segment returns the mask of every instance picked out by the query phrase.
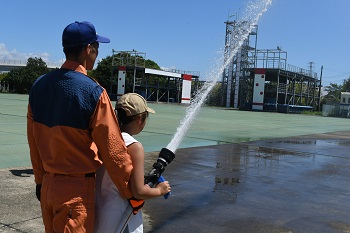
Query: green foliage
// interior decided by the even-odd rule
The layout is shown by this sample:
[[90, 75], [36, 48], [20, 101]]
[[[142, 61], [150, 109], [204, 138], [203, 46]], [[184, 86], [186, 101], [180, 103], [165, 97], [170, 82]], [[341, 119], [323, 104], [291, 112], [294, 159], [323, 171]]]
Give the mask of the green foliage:
[[10, 86], [13, 91], [20, 94], [28, 94], [31, 87], [35, 80], [40, 76], [47, 73], [48, 69], [46, 63], [40, 58], [29, 58], [25, 67], [20, 68], [11, 70], [3, 80], [9, 83]]
[[207, 99], [206, 100], [206, 105], [211, 106], [221, 106], [222, 89], [222, 85], [221, 83], [217, 83], [213, 88], [208, 95]]
[[8, 74], [9, 73], [0, 73], [0, 81], [4, 80], [6, 78]]
[[341, 91], [344, 92], [350, 92], [350, 76], [348, 79], [344, 79], [343, 82], [343, 86], [342, 84]]
[[145, 59], [145, 67], [147, 68], [159, 70], [161, 69], [157, 63], [151, 60], [147, 59], [146, 61]]
[[341, 95], [342, 85], [339, 85], [334, 83], [330, 83], [330, 85], [325, 87], [325, 90], [327, 93], [328, 94], [324, 97], [336, 99], [337, 101], [339, 100]]
[[321, 116], [322, 116], [322, 111], [302, 111], [301, 114], [306, 115]]
[[[95, 79], [108, 91], [109, 91], [111, 80], [112, 75], [115, 76], [117, 75], [117, 67], [114, 71], [112, 65], [112, 63], [113, 57], [111, 56], [107, 56], [107, 57], [98, 62], [96, 69], [89, 72], [89, 75]], [[132, 86], [134, 75], [134, 71], [132, 70], [128, 70], [126, 76], [126, 83], [131, 85], [126, 87], [126, 92], [131, 92], [132, 90]], [[155, 62], [151, 60], [147, 59], [146, 61], [145, 59], [145, 67], [147, 68], [156, 69], [160, 70], [160, 69], [159, 65]], [[137, 79], [142, 79], [143, 74], [142, 73], [137, 71], [135, 75], [136, 80]]]
[[[41, 76], [49, 72], [46, 63], [40, 58], [29, 58], [25, 67], [14, 69], [9, 72], [4, 74], [0, 74], [0, 81], [4, 81], [8, 82], [12, 91], [16, 93], [25, 94], [29, 93], [31, 87], [36, 79]], [[111, 80], [112, 74], [112, 56], [107, 56], [107, 57], [98, 62], [96, 69], [91, 71], [88, 71], [88, 75], [94, 78], [108, 91], [110, 87]], [[146, 68], [160, 69], [157, 63], [151, 60], [145, 60], [145, 64]], [[129, 70], [127, 73], [127, 83], [132, 84], [133, 82], [133, 70]], [[136, 72], [136, 78], [143, 78], [142, 72]], [[132, 91], [131, 86], [127, 87], [128, 92]]]
[[98, 62], [96, 69], [89, 72], [89, 75], [98, 81], [100, 85], [104, 87], [107, 90], [109, 90], [111, 79], [110, 81], [111, 76], [112, 64], [112, 58], [111, 56], [107, 56], [107, 57]]
[[340, 84], [330, 83], [330, 85], [325, 87], [325, 91], [328, 93], [322, 98], [321, 103], [321, 104], [330, 103], [336, 103], [340, 101], [341, 96], [341, 92], [350, 92], [350, 76], [348, 79], [344, 79], [343, 82], [343, 84]]

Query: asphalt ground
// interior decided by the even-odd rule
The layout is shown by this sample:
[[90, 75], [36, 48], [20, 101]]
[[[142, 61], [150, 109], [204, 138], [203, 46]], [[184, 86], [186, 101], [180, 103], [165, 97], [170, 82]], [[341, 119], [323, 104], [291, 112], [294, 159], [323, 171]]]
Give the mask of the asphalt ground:
[[[334, 118], [314, 116], [256, 112], [246, 112], [216, 108], [203, 108], [176, 153], [176, 157], [166, 169], [164, 176], [172, 184], [172, 196], [168, 199], [158, 198], [147, 201], [144, 210], [145, 232], [350, 232], [350, 123], [349, 119]], [[0, 189], [0, 232], [43, 232], [40, 209], [34, 193], [35, 189], [26, 139], [26, 108], [28, 96], [24, 95], [0, 94]], [[186, 107], [180, 105], [154, 104], [149, 105], [156, 110], [156, 114], [151, 116], [144, 131], [138, 137], [146, 149], [146, 168], [150, 169], [158, 156], [158, 151], [169, 143], [179, 123], [184, 116]]]

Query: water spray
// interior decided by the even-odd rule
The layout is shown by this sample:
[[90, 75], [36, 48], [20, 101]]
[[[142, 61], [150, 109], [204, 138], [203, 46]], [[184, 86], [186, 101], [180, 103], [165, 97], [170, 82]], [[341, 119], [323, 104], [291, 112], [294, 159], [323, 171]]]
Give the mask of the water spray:
[[221, 64], [218, 69], [213, 69], [211, 72], [210, 78], [207, 80], [198, 93], [191, 102], [191, 104], [187, 107], [186, 114], [185, 118], [181, 122], [168, 146], [166, 147], [174, 153], [175, 153], [178, 147], [181, 143], [184, 137], [187, 133], [193, 121], [198, 114], [201, 107], [204, 103], [209, 93], [213, 88], [220, 77], [233, 58], [239, 51], [245, 40], [246, 40], [261, 16], [267, 9], [272, 3], [272, 0], [264, 0], [254, 3], [250, 3], [247, 8], [245, 14], [247, 19], [243, 21], [249, 22], [251, 23], [242, 24], [240, 30], [238, 30], [236, 35], [233, 37], [233, 41], [231, 41], [231, 45], [234, 45], [233, 50], [228, 58], [222, 66], [222, 59], [219, 59]]

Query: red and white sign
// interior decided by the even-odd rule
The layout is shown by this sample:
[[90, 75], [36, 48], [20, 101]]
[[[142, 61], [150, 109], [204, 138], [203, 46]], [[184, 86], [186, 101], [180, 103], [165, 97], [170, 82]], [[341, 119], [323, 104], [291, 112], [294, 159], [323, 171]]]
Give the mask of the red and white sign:
[[183, 78], [182, 92], [181, 103], [189, 104], [191, 99], [191, 87], [192, 75], [183, 74], [182, 76]]
[[265, 81], [266, 71], [265, 69], [255, 69], [254, 83], [253, 100], [252, 106], [252, 110], [263, 110], [264, 92]]
[[126, 71], [126, 67], [124, 66], [120, 66], [118, 69], [118, 81], [117, 96], [118, 100], [119, 98], [119, 97], [123, 95], [124, 93], [125, 95], [125, 83]]

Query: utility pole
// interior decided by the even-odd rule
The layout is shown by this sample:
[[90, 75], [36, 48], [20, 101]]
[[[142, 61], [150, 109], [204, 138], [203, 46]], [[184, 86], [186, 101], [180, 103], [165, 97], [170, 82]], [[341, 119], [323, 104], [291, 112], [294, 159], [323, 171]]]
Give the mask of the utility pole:
[[321, 67], [320, 79], [319, 86], [318, 101], [318, 111], [321, 111], [321, 105], [320, 107], [321, 97], [322, 82], [322, 76], [323, 68], [323, 64]]
[[312, 78], [313, 70], [313, 66], [314, 62], [310, 62], [308, 63], [309, 65], [309, 69], [310, 75]]

